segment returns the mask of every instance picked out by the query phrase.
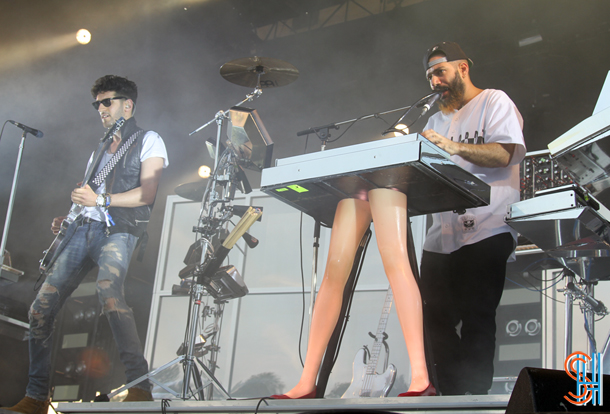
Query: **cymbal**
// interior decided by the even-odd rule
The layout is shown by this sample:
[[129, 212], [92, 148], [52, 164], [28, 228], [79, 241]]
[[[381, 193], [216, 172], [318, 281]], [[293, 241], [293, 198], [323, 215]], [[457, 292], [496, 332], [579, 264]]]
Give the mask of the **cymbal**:
[[289, 63], [277, 59], [254, 56], [254, 57], [237, 59], [229, 62], [221, 66], [220, 71], [221, 76], [230, 82], [239, 85], [254, 88], [259, 84], [259, 75], [261, 88], [277, 87], [287, 85], [295, 81], [299, 75], [298, 69]]
[[178, 185], [175, 189], [175, 193], [180, 196], [187, 199], [195, 201], [202, 201], [207, 182], [204, 180], [196, 182], [185, 183]]

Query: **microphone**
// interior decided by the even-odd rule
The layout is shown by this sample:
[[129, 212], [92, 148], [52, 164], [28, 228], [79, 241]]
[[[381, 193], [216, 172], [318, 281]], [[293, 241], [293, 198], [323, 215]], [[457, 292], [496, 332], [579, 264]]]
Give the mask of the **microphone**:
[[43, 136], [43, 132], [39, 130], [29, 127], [25, 125], [12, 120], [7, 121], [9, 122], [21, 129], [26, 133], [30, 133], [38, 138], [42, 138]]
[[[405, 113], [389, 128], [384, 131], [381, 135], [385, 135], [388, 133], [400, 133], [404, 135], [406, 130], [408, 134], [408, 129], [417, 121], [430, 110], [435, 103], [442, 95], [443, 91], [437, 90], [432, 93], [423, 97], [407, 109]], [[397, 125], [401, 125], [405, 128], [397, 128]]]
[[301, 136], [311, 134], [317, 134], [319, 131], [323, 137], [327, 134], [328, 134], [328, 129], [340, 129], [338, 128], [340, 127], [333, 123], [334, 124], [330, 124], [322, 126], [311, 128], [301, 131], [296, 134], [297, 136]]
[[422, 112], [420, 116], [422, 116], [428, 111], [429, 111], [436, 102], [441, 96], [443, 92], [444, 91], [438, 91], [429, 96], [429, 99], [428, 99], [424, 101], [422, 106], [421, 107], [423, 108]]

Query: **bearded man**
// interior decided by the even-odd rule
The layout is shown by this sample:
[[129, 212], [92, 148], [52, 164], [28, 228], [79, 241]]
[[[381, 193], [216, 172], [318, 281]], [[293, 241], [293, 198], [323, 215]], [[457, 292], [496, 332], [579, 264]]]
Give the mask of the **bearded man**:
[[519, 201], [519, 165], [526, 152], [522, 131], [523, 120], [515, 105], [505, 93], [499, 90], [478, 88], [471, 82], [470, 71], [473, 64], [457, 43], [444, 42], [431, 47], [424, 57], [424, 69], [432, 90], [442, 92], [438, 103], [441, 111], [430, 117], [422, 135], [450, 154], [451, 160], [491, 186], [490, 205], [458, 212], [446, 212], [433, 214], [433, 223], [427, 233], [421, 265], [421, 291], [424, 302], [424, 320], [429, 333], [438, 390], [444, 395], [487, 394], [492, 385], [496, 327], [495, 315], [503, 290], [507, 261], [514, 256], [517, 233], [503, 222], [507, 205]]

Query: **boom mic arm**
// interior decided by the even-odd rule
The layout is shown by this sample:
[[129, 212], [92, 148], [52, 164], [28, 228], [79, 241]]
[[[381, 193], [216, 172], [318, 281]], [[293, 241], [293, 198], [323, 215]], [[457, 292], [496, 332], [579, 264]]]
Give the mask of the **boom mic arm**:
[[396, 127], [401, 124], [405, 125], [408, 133], [408, 128], [409, 128], [424, 115], [428, 112], [440, 97], [443, 91], [436, 91], [428, 95], [427, 95], [420, 99], [414, 104], [408, 108], [404, 114], [394, 123], [381, 134], [385, 135], [389, 133], [394, 132], [405, 134], [404, 130]]

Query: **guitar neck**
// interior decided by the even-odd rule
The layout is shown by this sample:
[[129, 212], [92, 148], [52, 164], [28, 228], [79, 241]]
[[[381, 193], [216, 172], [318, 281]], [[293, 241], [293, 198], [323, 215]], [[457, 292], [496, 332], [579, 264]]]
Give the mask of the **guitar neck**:
[[374, 374], [376, 370], [379, 357], [390, 312], [393, 300], [393, 293], [391, 287], [389, 287], [386, 296], [381, 315], [375, 337], [374, 343], [372, 347], [368, 365], [367, 366], [367, 374]]

